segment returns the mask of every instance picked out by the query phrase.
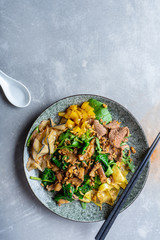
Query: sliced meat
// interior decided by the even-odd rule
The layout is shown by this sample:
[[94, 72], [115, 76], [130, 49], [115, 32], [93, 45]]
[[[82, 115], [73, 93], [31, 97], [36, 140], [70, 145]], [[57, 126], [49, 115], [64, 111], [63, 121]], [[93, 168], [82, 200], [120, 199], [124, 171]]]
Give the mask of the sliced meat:
[[53, 162], [52, 167], [52, 171], [56, 172], [60, 170], [59, 169]]
[[59, 153], [63, 155], [68, 156], [68, 159], [64, 160], [67, 162], [71, 163], [73, 166], [77, 160], [77, 158], [76, 154], [75, 154], [67, 149], [62, 149], [58, 151], [60, 152]]
[[96, 132], [98, 137], [100, 137], [104, 136], [107, 132], [106, 128], [101, 124], [100, 124], [98, 120], [94, 120], [94, 128]]
[[54, 186], [54, 190], [56, 191], [60, 191], [62, 188], [62, 184], [60, 183], [56, 183]]
[[54, 184], [50, 184], [52, 185], [47, 185], [46, 188], [49, 192], [50, 191], [54, 190]]
[[81, 161], [89, 159], [94, 153], [95, 149], [95, 139], [96, 138], [92, 139], [85, 153], [86, 154], [81, 155], [83, 154], [78, 155], [79, 160]]
[[71, 203], [69, 201], [64, 199], [61, 199], [57, 202], [60, 207], [61, 205], [67, 203]]
[[129, 131], [128, 127], [121, 127], [123, 128], [111, 129], [111, 131], [109, 133], [109, 137], [110, 143], [114, 146], [118, 148], [120, 147], [121, 142], [126, 140], [125, 137], [127, 137], [129, 135]]
[[101, 165], [99, 162], [97, 163], [96, 163], [89, 174], [89, 176], [94, 177], [96, 176], [96, 172], [99, 168]]
[[61, 182], [63, 178], [63, 176], [61, 172], [62, 171], [58, 171], [57, 170], [56, 175], [58, 182]]
[[105, 175], [104, 171], [101, 164], [99, 162], [95, 164], [89, 175], [91, 177], [95, 177], [96, 176], [96, 172], [98, 172], [98, 174], [102, 183], [104, 183], [108, 180], [107, 179]]
[[68, 158], [67, 162], [70, 162], [73, 166], [77, 160], [77, 156], [73, 153], [71, 151], [68, 155], [69, 159]]
[[97, 171], [98, 171], [99, 176], [101, 181], [101, 183], [105, 183], [107, 180], [107, 176], [106, 178], [105, 173], [103, 169], [101, 163], [100, 165]]
[[82, 180], [83, 182], [84, 180], [84, 170], [85, 172], [84, 167], [83, 169], [82, 167], [78, 169], [78, 178]]
[[111, 129], [115, 129], [120, 127], [120, 123], [118, 121], [114, 120], [113, 121], [106, 125], [104, 126], [107, 128]]
[[67, 179], [66, 184], [70, 183], [75, 186], [78, 187], [82, 184], [83, 181], [77, 178], [78, 177], [75, 177]]
[[74, 169], [77, 167], [74, 166], [72, 166], [68, 168], [66, 174], [66, 178], [71, 177], [72, 177], [74, 173]]

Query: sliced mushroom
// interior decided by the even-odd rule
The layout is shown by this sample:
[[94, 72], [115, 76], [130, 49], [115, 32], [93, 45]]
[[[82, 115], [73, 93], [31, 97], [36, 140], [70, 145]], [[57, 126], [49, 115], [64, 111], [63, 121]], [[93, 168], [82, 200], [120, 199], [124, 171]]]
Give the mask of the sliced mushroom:
[[42, 147], [42, 145], [38, 139], [36, 138], [35, 138], [33, 143], [33, 147], [36, 152], [38, 153]]
[[44, 130], [46, 127], [50, 125], [50, 120], [43, 120], [39, 125], [39, 130], [40, 132]]
[[30, 140], [31, 142], [37, 137], [38, 133], [38, 129], [35, 129], [32, 134]]
[[31, 153], [31, 154], [34, 160], [37, 160], [38, 158], [38, 154], [32, 146]]
[[51, 129], [51, 131], [48, 137], [47, 136], [47, 141], [49, 149], [50, 154], [53, 154], [55, 149], [54, 144], [56, 139], [56, 135], [57, 135], [55, 130]]
[[43, 140], [43, 143], [46, 135], [46, 129], [44, 130], [38, 134], [36, 138], [42, 143]]
[[39, 152], [37, 157], [39, 158], [39, 157], [44, 155], [48, 153], [49, 152], [48, 145], [43, 145]]
[[63, 131], [67, 130], [66, 126], [64, 125], [66, 124], [59, 124], [61, 125], [57, 125], [52, 128], [55, 129]]
[[30, 171], [37, 168], [38, 164], [30, 157], [29, 158], [26, 166], [28, 171]]
[[50, 117], [49, 121], [50, 119], [50, 126], [53, 127], [56, 125]]

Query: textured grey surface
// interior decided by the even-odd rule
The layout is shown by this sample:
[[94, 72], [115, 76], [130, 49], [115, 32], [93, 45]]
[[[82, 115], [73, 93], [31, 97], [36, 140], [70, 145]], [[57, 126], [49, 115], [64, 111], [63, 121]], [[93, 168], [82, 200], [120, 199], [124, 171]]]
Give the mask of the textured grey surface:
[[[85, 239], [92, 240], [96, 234], [102, 223], [78, 223], [65, 220], [55, 215], [42, 205], [35, 197], [27, 184], [24, 174], [22, 161], [23, 155], [23, 144], [28, 131], [34, 121], [41, 112], [56, 100], [69, 95], [81, 93], [90, 93], [102, 95], [118, 101], [130, 110], [141, 123], [145, 130], [149, 141], [151, 142], [160, 128], [160, 33], [159, 29], [160, 23], [160, 0], [139, 0], [135, 1], [127, 0], [91, 0], [74, 1], [60, 0], [0, 0], [0, 67], [2, 71], [25, 84], [32, 93], [32, 103], [25, 109], [19, 109], [12, 106], [6, 100], [2, 91], [0, 90], [0, 172], [0, 239], [5, 240], [21, 239], [58, 240], [64, 239], [77, 240]], [[149, 177], [144, 189], [136, 201], [116, 219], [107, 239], [118, 240], [116, 239], [131, 240], [137, 239], [156, 240], [160, 239], [160, 189], [159, 185], [160, 179], [159, 155], [155, 155], [152, 162]]]

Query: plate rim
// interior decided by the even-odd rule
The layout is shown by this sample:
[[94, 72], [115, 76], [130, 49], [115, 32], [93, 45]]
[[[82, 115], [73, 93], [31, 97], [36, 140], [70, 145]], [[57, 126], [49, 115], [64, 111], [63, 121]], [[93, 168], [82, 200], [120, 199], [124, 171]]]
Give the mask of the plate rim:
[[[27, 134], [23, 149], [23, 164], [25, 176], [28, 184], [34, 195], [41, 203], [44, 206], [52, 212], [58, 216], [63, 218], [74, 222], [89, 223], [100, 222], [106, 220], [104, 219], [91, 221], [87, 221], [77, 220], [71, 219], [61, 215], [53, 211], [40, 200], [33, 190], [30, 185], [29, 180], [26, 174], [25, 162], [24, 152], [28, 138], [29, 133], [32, 127], [37, 120], [46, 110], [60, 101], [73, 97], [84, 96], [92, 96], [104, 98], [107, 100], [108, 100], [119, 105], [126, 111], [127, 111], [134, 120], [137, 123], [141, 130], [144, 136], [146, 143], [148, 146], [149, 149], [149, 144], [145, 133], [141, 125], [134, 115], [125, 107], [123, 105], [116, 101], [107, 97], [102, 96], [100, 95], [88, 93], [84, 93], [82, 94], [76, 94], [61, 98], [62, 99], [57, 100], [44, 109], [36, 118], [27, 132]], [[148, 166], [146, 176], [141, 189], [133, 200], [126, 206], [122, 209], [120, 210], [120, 214], [121, 213], [125, 210], [138, 198], [145, 186], [148, 179], [149, 172], [150, 168], [150, 161], [149, 159]]]

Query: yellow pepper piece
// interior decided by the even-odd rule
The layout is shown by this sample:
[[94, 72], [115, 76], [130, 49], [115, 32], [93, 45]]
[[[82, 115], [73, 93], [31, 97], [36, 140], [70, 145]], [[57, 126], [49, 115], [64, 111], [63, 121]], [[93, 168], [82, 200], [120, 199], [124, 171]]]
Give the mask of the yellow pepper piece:
[[68, 119], [66, 123], [66, 127], [71, 128], [73, 128], [75, 126], [75, 122], [70, 119]]
[[95, 114], [92, 107], [89, 104], [89, 102], [84, 102], [80, 107], [77, 105], [72, 105], [64, 112], [60, 112], [59, 115], [60, 116], [65, 118], [68, 119], [66, 123], [66, 127], [71, 128], [73, 128], [72, 132], [79, 135], [80, 136], [85, 133], [90, 126], [88, 122], [88, 119], [93, 118], [93, 119], [95, 118]]
[[60, 112], [57, 114], [61, 117], [64, 117], [65, 113], [66, 112]]

